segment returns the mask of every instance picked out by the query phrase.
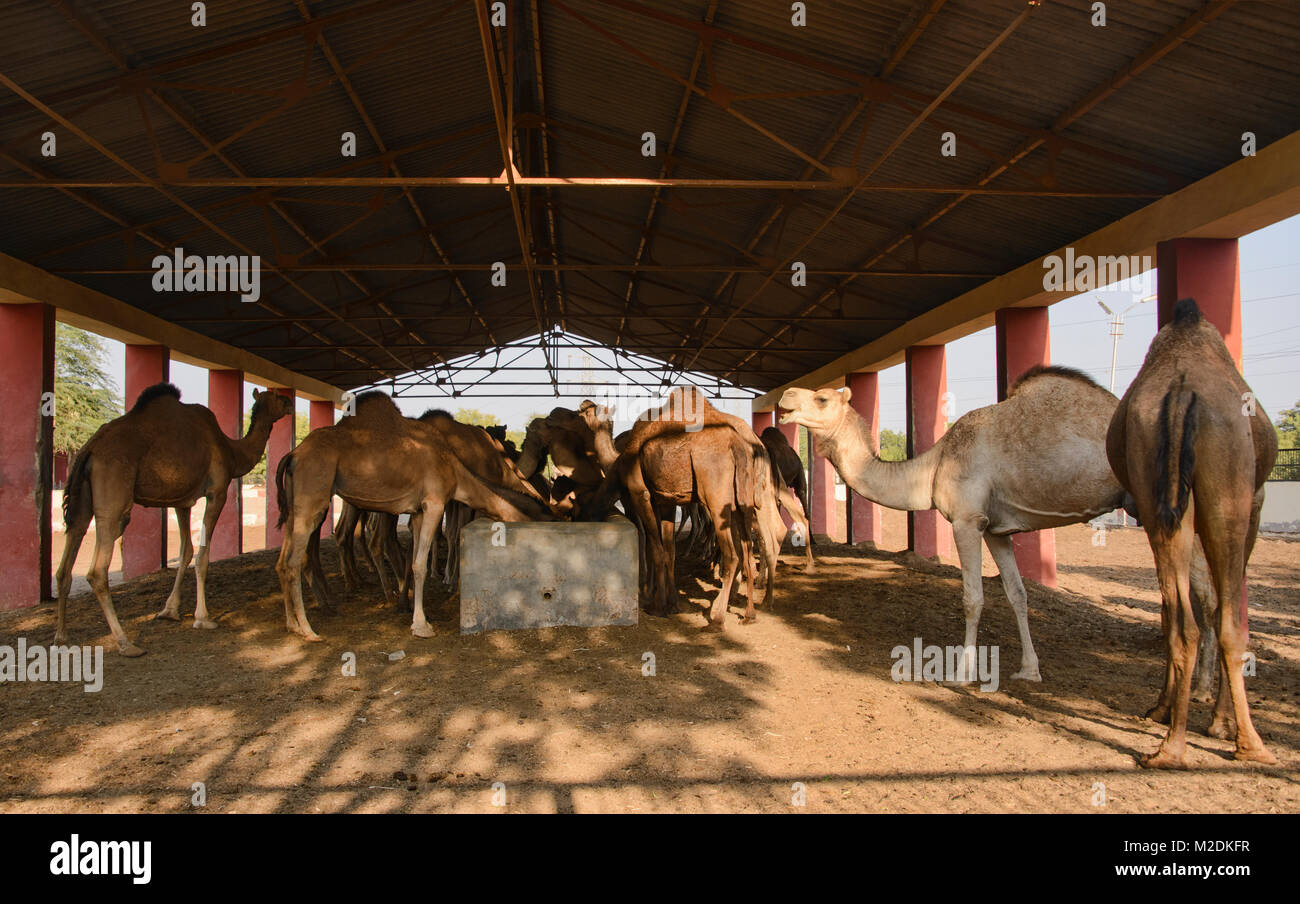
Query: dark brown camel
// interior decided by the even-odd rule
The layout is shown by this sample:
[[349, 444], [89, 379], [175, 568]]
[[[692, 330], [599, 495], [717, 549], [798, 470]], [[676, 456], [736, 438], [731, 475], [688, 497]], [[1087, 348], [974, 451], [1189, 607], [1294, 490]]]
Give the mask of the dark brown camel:
[[806, 573], [815, 572], [815, 562], [812, 550], [812, 536], [808, 516], [810, 509], [806, 472], [798, 453], [789, 443], [785, 435], [777, 426], [766, 428], [759, 437], [767, 452], [772, 468], [774, 485], [784, 507], [790, 514], [798, 531], [793, 542], [803, 545], [806, 557]]
[[158, 617], [179, 621], [180, 585], [194, 552], [190, 532], [190, 510], [201, 496], [207, 500], [196, 571], [197, 593], [194, 628], [216, 628], [206, 608], [205, 589], [211, 537], [233, 479], [245, 475], [260, 459], [275, 421], [293, 412], [293, 400], [274, 393], [255, 391], [248, 434], [235, 441], [223, 434], [213, 413], [203, 405], [181, 403], [179, 389], [165, 382], [143, 390], [130, 412], [101, 426], [76, 456], [68, 474], [63, 503], [66, 528], [65, 548], [57, 574], [58, 595], [56, 644], [67, 643], [65, 616], [73, 563], [92, 517], [97, 525], [94, 559], [87, 576], [122, 656], [141, 656], [145, 651], [131, 643], [118, 621], [108, 586], [108, 569], [114, 546], [129, 520], [132, 505], [175, 509], [181, 545], [175, 584]]
[[[1218, 604], [1212, 620], [1218, 631], [1221, 680], [1226, 680], [1236, 724], [1236, 758], [1267, 763], [1276, 762], [1252, 725], [1241, 666], [1247, 640], [1239, 598], [1256, 535], [1264, 496], [1264, 484], [1277, 456], [1276, 431], [1242, 378], [1217, 329], [1203, 319], [1193, 299], [1183, 299], [1175, 306], [1173, 318], [1154, 338], [1143, 365], [1114, 414], [1107, 435], [1107, 456], [1118, 479], [1133, 497], [1153, 551], [1162, 598], [1162, 626], [1168, 647], [1164, 702], [1171, 709], [1169, 730], [1156, 753], [1142, 759], [1144, 767], [1184, 768], [1190, 689], [1200, 633], [1190, 586], [1190, 572], [1198, 536], [1203, 547]], [[1228, 733], [1228, 714], [1222, 687], [1210, 734], [1222, 737]]]

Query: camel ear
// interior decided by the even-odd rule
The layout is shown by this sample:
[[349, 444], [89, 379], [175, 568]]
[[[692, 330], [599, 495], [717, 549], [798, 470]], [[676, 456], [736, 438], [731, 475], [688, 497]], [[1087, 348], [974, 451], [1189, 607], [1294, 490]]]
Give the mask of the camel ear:
[[843, 402], [848, 403], [851, 398], [851, 390], [847, 385], [840, 390], [842, 397]]

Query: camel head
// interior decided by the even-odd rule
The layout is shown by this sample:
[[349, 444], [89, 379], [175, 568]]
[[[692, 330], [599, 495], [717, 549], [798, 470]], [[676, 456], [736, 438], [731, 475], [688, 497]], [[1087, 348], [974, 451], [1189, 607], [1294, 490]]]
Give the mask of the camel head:
[[579, 414], [593, 433], [598, 433], [606, 429], [612, 434], [614, 415], [614, 409], [608, 406], [599, 405], [591, 400], [584, 400], [579, 407]]
[[260, 417], [267, 417], [267, 423], [273, 423], [286, 416], [294, 414], [295, 408], [294, 399], [270, 390], [261, 391], [253, 390], [254, 403], [250, 415], [250, 425]]
[[525, 479], [531, 478], [545, 464], [551, 441], [552, 428], [548, 426], [546, 418], [537, 418], [528, 424], [518, 460], [514, 463]]
[[779, 419], [781, 424], [795, 423], [804, 426], [814, 433], [831, 431], [839, 424], [849, 403], [851, 393], [849, 387], [839, 390], [827, 388], [814, 391], [801, 388], [790, 388], [784, 392], [779, 402], [779, 407], [783, 412]]

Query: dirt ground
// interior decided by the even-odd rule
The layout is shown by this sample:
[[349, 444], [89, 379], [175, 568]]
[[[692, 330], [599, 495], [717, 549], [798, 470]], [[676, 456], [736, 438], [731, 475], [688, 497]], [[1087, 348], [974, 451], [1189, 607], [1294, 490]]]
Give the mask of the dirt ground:
[[[996, 577], [990, 578], [979, 642], [1000, 646], [1000, 689], [891, 680], [895, 645], [960, 643], [963, 628], [958, 571], [942, 564], [908, 569], [894, 553], [821, 546], [818, 573], [806, 576], [797, 556], [783, 556], [776, 610], [743, 627], [733, 614], [724, 633], [700, 631], [704, 618], [693, 610], [668, 619], [645, 617], [634, 628], [554, 629], [460, 637], [451, 606], [439, 610], [436, 638], [411, 637], [408, 615], [384, 604], [374, 579], [331, 614], [309, 611], [325, 642], [309, 645], [285, 633], [272, 550], [212, 565], [208, 598], [220, 628], [212, 632], [152, 619], [171, 585], [163, 571], [117, 588], [118, 612], [149, 655], [128, 661], [105, 649], [103, 691], [86, 694], [79, 684], [0, 685], [0, 811], [177, 812], [637, 811], [888, 812], [1300, 812], [1300, 544], [1261, 539], [1250, 567], [1252, 647], [1259, 665], [1247, 684], [1257, 728], [1282, 765], [1267, 768], [1234, 762], [1231, 743], [1205, 737], [1209, 704], [1193, 706], [1187, 773], [1149, 772], [1136, 759], [1155, 749], [1164, 729], [1141, 718], [1156, 698], [1163, 666], [1158, 599], [1149, 549], [1140, 530], [1113, 531], [1099, 548], [1086, 525], [1057, 530], [1060, 590], [1029, 586], [1031, 627], [1042, 667], [1042, 684], [1010, 680], [1021, 656], [1014, 621]], [[52, 643], [54, 610], [44, 607], [0, 614], [0, 645]], [[69, 606], [74, 643], [109, 643], [99, 607], [85, 594]], [[702, 605], [714, 590], [701, 569], [686, 563], [678, 577], [685, 598]], [[887, 512], [883, 547], [904, 546], [902, 513]], [[341, 592], [333, 543], [325, 543], [326, 569]], [[193, 807], [194, 782], [206, 783], [206, 806]], [[356, 677], [341, 674], [346, 653], [356, 653]], [[441, 584], [429, 582], [434, 607], [447, 599]], [[183, 611], [193, 611], [193, 577], [189, 577]], [[655, 675], [642, 674], [645, 653], [654, 653]]]

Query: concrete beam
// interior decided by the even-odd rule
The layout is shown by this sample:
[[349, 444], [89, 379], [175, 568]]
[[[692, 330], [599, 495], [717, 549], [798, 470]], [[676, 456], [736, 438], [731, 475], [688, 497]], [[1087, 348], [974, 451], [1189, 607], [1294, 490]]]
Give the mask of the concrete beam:
[[292, 389], [308, 399], [329, 401], [341, 408], [343, 389], [303, 375], [254, 354], [177, 325], [105, 294], [57, 276], [19, 259], [0, 253], [0, 304], [44, 303], [56, 307], [58, 320], [129, 345], [161, 345], [170, 349], [175, 360], [212, 370], [241, 370], [250, 382]]

